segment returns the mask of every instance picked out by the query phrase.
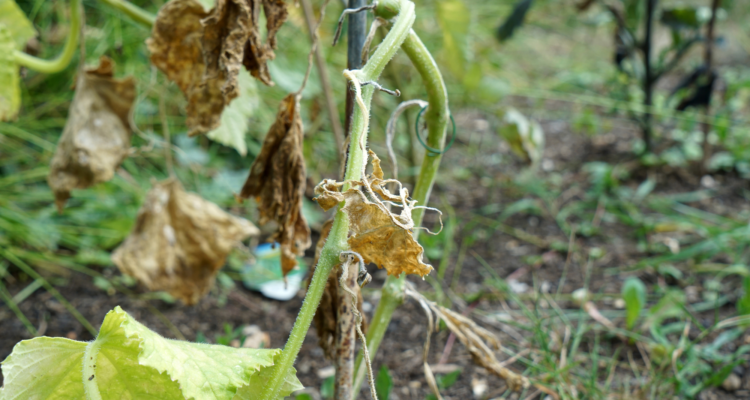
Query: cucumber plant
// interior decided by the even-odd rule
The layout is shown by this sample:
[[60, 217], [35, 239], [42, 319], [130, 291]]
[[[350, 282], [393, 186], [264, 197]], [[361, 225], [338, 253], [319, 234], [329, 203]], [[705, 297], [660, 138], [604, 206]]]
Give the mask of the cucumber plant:
[[[42, 337], [20, 342], [2, 366], [5, 380], [0, 399], [43, 398], [85, 398], [90, 400], [124, 398], [279, 399], [300, 388], [293, 366], [331, 275], [341, 273], [344, 291], [357, 297], [345, 279], [350, 268], [372, 261], [390, 273], [366, 337], [357, 329], [365, 344], [355, 364], [353, 349], [348, 357], [349, 378], [336, 380], [336, 397], [341, 400], [355, 397], [368, 369], [373, 397], [377, 398], [369, 358], [377, 352], [394, 310], [411, 290], [411, 297], [425, 301], [406, 286], [405, 274], [425, 275], [433, 269], [422, 261], [423, 250], [416, 240], [446, 142], [449, 113], [447, 91], [438, 66], [412, 27], [417, 15], [412, 0], [381, 0], [360, 8], [346, 10], [344, 14], [373, 12], [376, 22], [365, 44], [362, 68], [342, 71], [353, 92], [353, 108], [349, 123], [349, 135], [342, 182], [325, 180], [316, 187], [317, 202], [326, 209], [337, 209], [303, 303], [284, 349], [250, 350], [181, 342], [162, 338], [133, 319], [118, 307], [107, 315], [95, 340], [89, 343]], [[131, 17], [137, 23], [154, 28], [147, 45], [153, 64], [181, 89], [188, 101], [186, 122], [191, 136], [208, 133], [222, 124], [221, 114], [240, 94], [239, 85], [248, 73], [264, 84], [272, 84], [267, 63], [274, 58], [275, 35], [288, 15], [283, 0], [218, 0], [210, 11], [196, 0], [170, 0], [156, 16], [123, 0], [100, 0]], [[215, 205], [193, 200], [182, 202], [168, 199], [194, 195], [161, 195], [153, 191], [141, 212], [132, 236], [143, 244], [118, 251], [114, 261], [122, 271], [138, 277], [137, 264], [145, 259], [150, 261], [149, 288], [161, 288], [164, 264], [186, 276], [200, 272], [201, 286], [180, 296], [189, 304], [204, 294], [207, 286], [225, 261], [228, 241], [221, 242], [219, 255], [210, 250], [217, 246], [181, 225], [227, 226], [236, 242], [257, 230], [247, 223], [223, 214]], [[302, 89], [285, 97], [240, 196], [258, 199], [262, 223], [274, 219], [280, 226], [273, 239], [281, 244], [283, 273], [295, 268], [295, 257], [309, 247], [309, 229], [301, 211], [305, 172], [301, 151], [302, 125], [299, 110]], [[412, 195], [395, 179], [385, 179], [377, 155], [367, 149], [372, 97], [377, 90], [398, 95], [376, 83], [387, 64], [402, 49], [422, 77], [429, 102], [420, 114], [427, 127], [426, 152]], [[20, 109], [19, 66], [44, 73], [56, 73], [68, 67], [85, 32], [81, 0], [70, 0], [70, 33], [60, 56], [49, 62], [22, 52], [30, 25], [13, 1], [4, 1], [18, 20], [0, 19], [0, 58], [0, 76], [9, 78], [0, 90], [0, 119], [12, 120]], [[127, 81], [107, 80], [107, 90], [94, 89], [102, 99], [79, 96], [90, 80], [112, 78], [113, 66], [104, 58], [97, 69], [84, 69], [83, 46], [75, 101], [66, 131], [74, 132], [97, 123], [85, 110], [105, 103], [111, 113], [103, 116], [129, 134], [131, 95], [125, 100], [116, 94]], [[72, 189], [89, 186], [111, 178], [112, 172], [87, 181], [73, 174], [68, 166], [76, 160], [58, 167], [68, 188], [57, 201], [61, 211]], [[433, 304], [438, 317], [452, 319], [448, 326], [465, 333], [458, 338], [476, 337], [468, 333], [476, 327], [466, 319]], [[389, 30], [372, 54], [367, 54], [377, 26], [385, 26]], [[259, 32], [259, 15], [261, 7], [266, 17], [267, 34]], [[167, 165], [172, 170], [168, 131], [164, 129]], [[151, 230], [162, 236], [164, 245], [148, 240]], [[487, 365], [498, 364], [490, 353], [482, 355]], [[192, 204], [201, 204], [205, 212], [188, 211]], [[391, 238], [398, 238], [395, 247], [380, 246]], [[179, 186], [173, 171], [167, 184]], [[402, 208], [399, 214], [389, 211], [392, 204]], [[526, 388], [529, 381], [513, 375]], [[162, 208], [169, 209], [168, 217], [160, 217]], [[372, 174], [365, 173], [368, 162], [372, 164]], [[117, 168], [121, 158], [107, 166]], [[206, 271], [201, 264], [212, 264]], [[317, 44], [313, 33], [313, 52]]]

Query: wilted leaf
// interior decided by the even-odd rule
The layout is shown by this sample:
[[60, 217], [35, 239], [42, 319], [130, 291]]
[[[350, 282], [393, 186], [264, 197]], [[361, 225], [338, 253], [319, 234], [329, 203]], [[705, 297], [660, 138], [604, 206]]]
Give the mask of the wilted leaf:
[[[325, 180], [315, 188], [316, 200], [325, 209], [329, 209], [342, 200], [346, 203], [342, 209], [349, 217], [351, 235], [348, 240], [351, 249], [361, 255], [367, 263], [371, 262], [377, 264], [379, 268], [385, 268], [390, 276], [404, 273], [424, 276], [430, 273], [432, 267], [422, 261], [424, 249], [413, 237], [412, 232], [414, 224], [410, 214], [415, 207], [415, 200], [408, 200], [408, 191], [400, 186], [397, 196], [386, 189], [386, 184], [397, 181], [383, 179], [383, 174], [378, 157], [371, 151], [369, 151], [373, 167], [373, 173], [361, 181], [351, 183], [363, 189], [352, 188], [341, 194], [337, 189], [344, 184], [329, 180]], [[399, 214], [391, 213], [382, 201], [397, 203], [403, 208]]]
[[278, 231], [269, 239], [280, 244], [282, 252], [282, 271], [284, 276], [297, 266], [296, 255], [304, 255], [304, 250], [311, 246], [310, 230], [302, 213], [302, 200], [305, 192], [306, 178], [305, 164], [302, 152], [303, 130], [298, 101], [295, 94], [290, 94], [282, 102], [274, 124], [269, 129], [260, 152], [254, 163], [240, 194], [243, 198], [255, 197], [258, 203], [261, 225], [272, 220], [277, 222], [279, 226]]
[[[219, 0], [210, 12], [205, 12], [203, 6], [196, 0], [172, 0], [160, 10], [150, 38], [146, 42], [152, 54], [151, 61], [178, 85], [188, 99], [187, 122], [191, 136], [211, 131], [219, 127], [222, 119], [222, 110], [242, 93], [238, 81], [243, 63], [253, 75], [268, 85], [272, 85], [265, 63], [275, 57], [273, 50], [276, 45], [275, 34], [286, 18], [286, 9], [283, 1], [271, 0]], [[268, 30], [266, 43], [262, 43], [259, 22], [261, 6], [265, 9]], [[241, 151], [236, 136], [220, 142], [230, 143]], [[214, 136], [226, 136], [215, 133]]]
[[[337, 307], [343, 301], [349, 301], [350, 295], [343, 299], [338, 296], [339, 278], [337, 274], [341, 273], [338, 267], [334, 267], [329, 275], [323, 295], [313, 320], [318, 337], [319, 345], [327, 358], [331, 360], [335, 359], [336, 353], [336, 336], [338, 320]], [[333, 220], [329, 220], [323, 225], [320, 238], [316, 246], [315, 260], [313, 265], [317, 266], [323, 247], [331, 229]], [[360, 290], [358, 291], [357, 308], [363, 318], [361, 326], [362, 331], [366, 333], [367, 327], [367, 322], [362, 308], [363, 300]], [[311, 272], [314, 273], [315, 269]]]
[[545, 140], [544, 133], [540, 125], [535, 121], [527, 119], [522, 113], [513, 108], [509, 108], [505, 113], [503, 117], [503, 122], [498, 131], [503, 138], [507, 141], [510, 146], [512, 151], [521, 157], [528, 163], [535, 165], [541, 160], [543, 153]]
[[229, 100], [224, 97], [221, 90], [224, 78], [220, 76], [216, 77], [204, 78], [206, 67], [204, 63], [202, 47], [203, 31], [201, 20], [208, 15], [204, 10], [202, 5], [195, 0], [172, 0], [160, 9], [150, 37], [146, 42], [151, 55], [151, 62], [167, 75], [169, 79], [175, 82], [185, 95], [188, 102], [186, 123], [189, 129], [189, 136], [207, 132], [219, 126], [222, 111]]
[[514, 33], [524, 22], [526, 15], [533, 4], [533, 0], [520, 0], [515, 4], [511, 13], [508, 17], [498, 29], [498, 37], [500, 41], [504, 41], [510, 38]]
[[468, 9], [462, 0], [444, 0], [437, 3], [437, 21], [443, 33], [443, 45], [446, 56], [447, 65], [452, 73], [457, 76], [463, 76], [466, 72], [466, 58], [464, 50], [466, 46], [466, 37], [468, 33], [470, 21], [470, 15]]
[[[281, 351], [277, 349], [238, 349], [228, 346], [201, 344], [165, 339], [138, 322], [117, 306], [106, 315], [99, 333], [93, 342], [85, 343], [62, 338], [40, 337], [18, 343], [11, 354], [3, 363], [4, 387], [0, 389], [0, 398], [9, 400], [44, 399], [80, 399], [91, 398], [84, 385], [95, 385], [102, 399], [144, 399], [179, 400], [184, 399], [207, 400], [242, 398], [251, 398], [241, 395], [250, 387], [257, 390], [258, 379], [267, 377]], [[282, 396], [302, 387], [292, 370], [285, 378]], [[84, 365], [94, 373], [83, 377]]]
[[55, 201], [59, 211], [63, 208], [73, 189], [85, 188], [111, 179], [116, 169], [128, 154], [130, 146], [131, 130], [128, 118], [136, 94], [134, 78], [114, 79], [113, 63], [109, 58], [102, 56], [98, 68], [88, 69], [77, 78], [75, 95], [70, 107], [68, 119], [51, 163], [48, 183], [55, 195]]
[[16, 118], [20, 105], [20, 87], [19, 68], [15, 61], [13, 54], [16, 46], [10, 31], [4, 24], [0, 23], [0, 83], [0, 117], [0, 121], [9, 121]]
[[30, 39], [36, 36], [37, 33], [32, 24], [14, 0], [0, 0], [0, 25], [5, 25], [16, 43], [16, 49], [23, 49], [28, 41]]
[[240, 93], [239, 97], [225, 108], [221, 115], [221, 123], [219, 127], [207, 133], [207, 136], [212, 140], [235, 149], [244, 157], [247, 153], [247, 145], [245, 141], [245, 136], [249, 129], [250, 118], [253, 114], [258, 105], [257, 87], [255, 81], [246, 73], [239, 74], [239, 87]]
[[149, 192], [146, 200], [139, 211], [136, 223], [130, 235], [112, 255], [113, 261], [123, 273], [135, 277], [151, 290], [164, 290], [189, 305], [197, 302], [210, 288], [219, 269], [224, 265], [226, 257], [236, 244], [249, 236], [258, 234], [259, 230], [249, 221], [231, 215], [195, 194], [185, 192], [178, 180], [171, 179], [156, 184]]

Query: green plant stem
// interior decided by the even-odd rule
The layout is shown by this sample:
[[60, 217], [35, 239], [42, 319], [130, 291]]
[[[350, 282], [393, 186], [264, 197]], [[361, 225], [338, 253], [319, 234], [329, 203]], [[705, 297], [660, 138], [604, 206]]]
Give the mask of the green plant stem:
[[[275, 400], [285, 379], [292, 367], [301, 347], [323, 294], [328, 277], [333, 267], [339, 263], [339, 254], [348, 249], [347, 239], [349, 224], [347, 216], [339, 209], [335, 217], [331, 231], [322, 251], [321, 256], [315, 270], [304, 301], [284, 349], [277, 362], [260, 398], [266, 400]], [[388, 34], [363, 69], [355, 72], [355, 76], [361, 82], [377, 80], [386, 65], [399, 49], [409, 33], [415, 18], [413, 2], [407, 0], [400, 0], [400, 9], [398, 19]], [[345, 180], [360, 180], [366, 154], [357, 143], [366, 143], [367, 133], [366, 129], [369, 116], [369, 106], [373, 92], [372, 84], [362, 88], [362, 96], [367, 109], [363, 111], [360, 107], [356, 106], [353, 116], [349, 156], [345, 174]]]
[[[416, 33], [412, 30], [402, 45], [402, 48], [422, 77], [428, 96], [429, 107], [425, 114], [428, 127], [427, 145], [436, 149], [443, 149], [446, 137], [446, 128], [449, 117], [447, 91], [439, 69], [435, 61]], [[403, 301], [404, 297], [405, 275], [398, 276], [389, 276], [384, 284], [380, 299], [367, 333], [367, 346], [372, 359], [376, 353], [395, 310]], [[419, 176], [416, 183], [412, 197], [420, 205], [427, 205], [442, 155], [427, 151], [423, 160]], [[360, 352], [355, 363], [353, 398], [358, 394], [364, 378], [363, 352]], [[424, 215], [424, 209], [416, 209], [411, 213], [416, 227], [420, 226]], [[414, 230], [414, 237], [418, 237], [420, 230]]]
[[78, 45], [80, 27], [81, 23], [81, 0], [71, 0], [70, 7], [70, 12], [71, 20], [69, 32], [62, 53], [56, 58], [52, 60], [44, 60], [30, 55], [18, 50], [14, 51], [14, 56], [15, 62], [19, 65], [38, 72], [49, 74], [60, 72], [65, 69], [69, 65]]
[[127, 1], [121, 0], [99, 0], [102, 2], [112, 7], [121, 11], [137, 22], [147, 27], [151, 27], [155, 23], [156, 17], [155, 15]]

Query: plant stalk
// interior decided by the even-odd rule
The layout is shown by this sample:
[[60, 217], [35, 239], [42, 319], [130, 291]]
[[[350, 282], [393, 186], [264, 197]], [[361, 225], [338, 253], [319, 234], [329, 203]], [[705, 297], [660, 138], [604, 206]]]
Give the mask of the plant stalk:
[[[347, 69], [352, 70], [362, 68], [362, 62], [361, 55], [366, 37], [366, 30], [367, 16], [365, 12], [361, 12], [348, 15], [347, 42]], [[348, 136], [350, 133], [353, 113], [355, 105], [355, 101], [351, 83], [347, 82], [344, 135]], [[366, 5], [366, 0], [348, 0], [347, 8], [352, 9], [359, 8]]]
[[[265, 388], [259, 399], [268, 400], [276, 400], [281, 387], [295, 361], [319, 304], [332, 268], [339, 263], [339, 254], [348, 249], [347, 238], [349, 227], [348, 218], [339, 206], [331, 231], [322, 251], [302, 306], [284, 349], [277, 362]], [[410, 0], [399, 0], [400, 9], [397, 21], [362, 71], [356, 71], [355, 75], [360, 82], [377, 80], [386, 65], [395, 54], [409, 34], [415, 18], [414, 5]], [[357, 144], [366, 143], [367, 135], [366, 129], [369, 117], [369, 107], [373, 92], [373, 85], [362, 88], [362, 96], [367, 109], [363, 111], [359, 107], [355, 107], [351, 127], [351, 142], [345, 176], [345, 180], [359, 180], [366, 155], [364, 148]]]
[[[447, 91], [439, 69], [435, 61], [416, 33], [412, 30], [402, 45], [402, 48], [422, 77], [428, 96], [429, 106], [425, 113], [425, 117], [428, 127], [427, 145], [436, 149], [443, 149], [446, 138], [446, 129], [449, 116]], [[380, 299], [367, 333], [367, 343], [370, 354], [374, 358], [395, 310], [404, 300], [405, 274], [399, 277], [389, 276], [384, 284]], [[443, 154], [436, 154], [426, 151], [412, 197], [420, 205], [426, 205], [429, 199], [439, 165]], [[356, 398], [365, 376], [365, 368], [363, 364], [363, 354], [361, 351], [356, 360], [354, 389], [352, 399]], [[416, 209], [411, 213], [415, 226], [420, 226], [424, 215], [424, 209]], [[413, 235], [417, 238], [420, 230], [415, 230]]]
[[66, 42], [62, 51], [58, 57], [52, 60], [46, 60], [35, 57], [18, 50], [14, 51], [14, 56], [15, 62], [19, 65], [38, 72], [49, 74], [57, 73], [67, 68], [70, 63], [78, 45], [79, 39], [79, 33], [81, 26], [81, 0], [71, 0], [70, 7], [70, 28]]
[[124, 13], [137, 22], [147, 27], [152, 27], [156, 19], [155, 15], [127, 1], [121, 0], [98, 0]]

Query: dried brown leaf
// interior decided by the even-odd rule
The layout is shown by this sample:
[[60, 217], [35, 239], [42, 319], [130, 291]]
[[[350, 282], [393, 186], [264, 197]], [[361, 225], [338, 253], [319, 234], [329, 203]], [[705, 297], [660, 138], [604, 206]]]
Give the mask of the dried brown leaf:
[[[267, 85], [274, 86], [269, 73], [267, 62], [275, 58], [275, 54], [273, 50], [276, 49], [276, 34], [287, 18], [288, 14], [284, 1], [280, 0], [251, 0], [251, 5], [253, 17], [253, 29], [251, 29], [249, 39], [246, 44], [244, 52], [243, 64], [252, 75]], [[262, 38], [258, 27], [261, 2], [266, 19], [267, 38], [266, 43], [262, 43]]]
[[116, 169], [128, 154], [130, 146], [131, 128], [128, 121], [128, 117], [135, 98], [135, 80], [131, 77], [120, 79], [113, 79], [113, 62], [108, 58], [102, 57], [97, 68], [87, 70], [77, 78], [75, 95], [69, 111], [69, 116], [50, 166], [48, 182], [54, 193], [58, 212], [62, 210], [73, 189], [87, 188], [97, 183], [108, 181], [113, 177]]
[[171, 0], [160, 9], [150, 37], [146, 42], [151, 55], [151, 62], [180, 87], [187, 99], [187, 124], [190, 136], [207, 132], [219, 126], [222, 111], [232, 98], [225, 98], [222, 89], [227, 76], [219, 74], [207, 77], [203, 51], [203, 28], [201, 21], [209, 15], [197, 0]]
[[170, 179], [154, 185], [138, 213], [136, 223], [130, 235], [113, 253], [112, 260], [123, 273], [134, 277], [151, 290], [164, 290], [189, 305], [194, 304], [209, 290], [219, 269], [224, 265], [227, 255], [236, 244], [249, 236], [259, 234], [259, 230], [249, 221], [230, 215], [217, 206], [195, 194], [186, 192], [177, 180]]
[[254, 163], [240, 194], [242, 198], [255, 197], [258, 203], [261, 225], [272, 220], [277, 222], [279, 226], [278, 231], [270, 238], [281, 245], [282, 271], [285, 276], [297, 266], [296, 255], [304, 255], [304, 250], [311, 246], [310, 230], [302, 213], [302, 204], [306, 183], [306, 175], [304, 159], [302, 153], [303, 129], [298, 100], [295, 95], [291, 93], [282, 102], [274, 124], [269, 129], [260, 152]]
[[[410, 216], [416, 202], [408, 199], [408, 193], [396, 180], [384, 180], [380, 162], [374, 152], [370, 151], [369, 155], [373, 166], [373, 172], [362, 180], [348, 183], [361, 188], [352, 188], [343, 193], [337, 191], [344, 184], [325, 179], [315, 188], [316, 200], [326, 211], [342, 201], [346, 203], [342, 209], [349, 217], [350, 233], [348, 240], [351, 250], [360, 254], [367, 263], [371, 262], [377, 264], [379, 268], [386, 268], [388, 275], [413, 274], [424, 276], [434, 269], [422, 261], [424, 249], [413, 237], [414, 222]], [[383, 201], [400, 203], [401, 210], [399, 214], [390, 212]], [[398, 183], [399, 194], [395, 195], [388, 191], [384, 185], [393, 182]]]
[[[205, 12], [201, 4], [195, 0], [172, 0], [160, 9], [147, 45], [152, 54], [152, 62], [180, 87], [188, 100], [187, 121], [190, 136], [208, 132], [218, 127], [223, 108], [239, 95], [238, 77], [243, 63], [252, 75], [269, 85], [273, 85], [266, 63], [275, 57], [276, 40], [275, 35], [287, 17], [286, 4], [280, 0], [218, 0], [215, 7], [209, 12]], [[266, 14], [267, 38], [263, 44], [259, 24], [261, 6]]]
[[[337, 308], [341, 301], [348, 301], [349, 298], [348, 294], [343, 300], [338, 295], [339, 279], [337, 275], [339, 272], [339, 267], [334, 267], [329, 275], [322, 298], [314, 317], [313, 322], [318, 336], [319, 344], [323, 351], [326, 358], [330, 360], [334, 360], [336, 356], [336, 336], [338, 320], [337, 315]], [[331, 229], [333, 220], [329, 220], [323, 226], [321, 232], [321, 236], [316, 245], [315, 261], [313, 265], [317, 266], [323, 247]], [[367, 326], [367, 322], [362, 308], [363, 300], [360, 290], [358, 294], [357, 308], [363, 318], [361, 326], [362, 331], [366, 332]], [[314, 266], [312, 273], [316, 270]]]
[[342, 193], [338, 191], [338, 190], [342, 185], [331, 179], [325, 179], [315, 187], [314, 192], [316, 196], [313, 200], [315, 201], [326, 211], [338, 205], [339, 203], [344, 201], [344, 197]]

